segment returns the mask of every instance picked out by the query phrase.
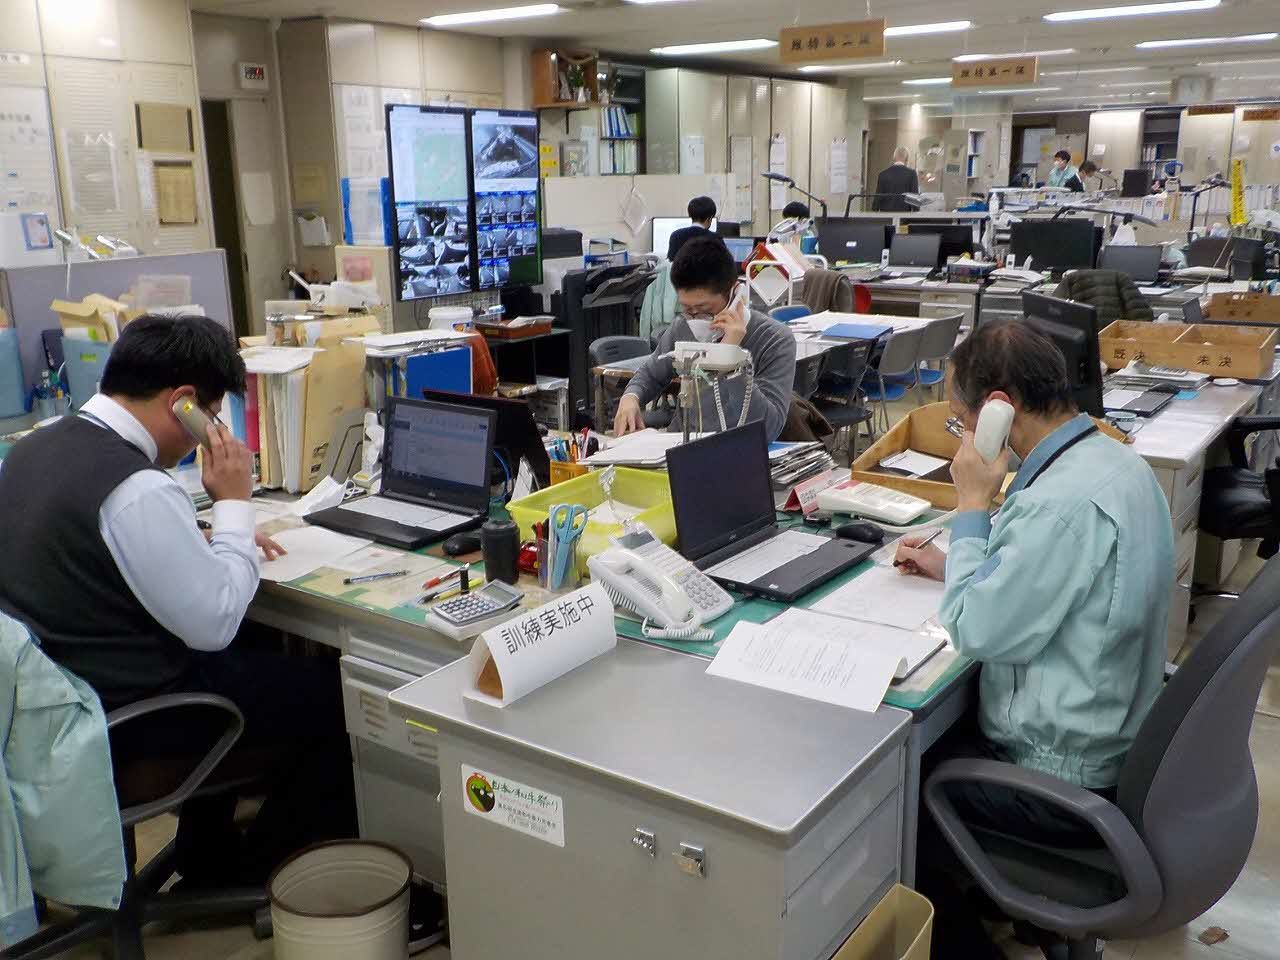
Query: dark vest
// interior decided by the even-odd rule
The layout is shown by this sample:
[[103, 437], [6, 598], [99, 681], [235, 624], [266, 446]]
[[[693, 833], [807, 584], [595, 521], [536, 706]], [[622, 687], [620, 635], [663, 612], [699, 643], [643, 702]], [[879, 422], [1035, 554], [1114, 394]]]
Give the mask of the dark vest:
[[157, 469], [143, 452], [111, 430], [79, 417], [67, 417], [56, 424], [32, 433], [14, 445], [0, 468], [0, 609], [28, 626], [51, 658], [95, 687], [108, 710], [171, 689], [188, 665], [191, 653], [182, 641], [163, 628], [146, 610], [126, 584], [99, 531], [99, 512], [104, 501], [125, 479], [142, 470]]

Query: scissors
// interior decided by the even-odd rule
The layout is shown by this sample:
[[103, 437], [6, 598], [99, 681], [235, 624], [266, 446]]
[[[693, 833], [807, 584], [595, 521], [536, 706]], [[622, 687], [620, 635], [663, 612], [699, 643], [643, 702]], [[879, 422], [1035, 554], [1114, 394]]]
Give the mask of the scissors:
[[575, 544], [588, 523], [588, 510], [581, 505], [560, 504], [552, 507], [550, 517], [554, 541], [554, 562], [551, 581], [552, 590], [562, 588], [566, 577], [568, 564], [574, 559], [576, 551]]

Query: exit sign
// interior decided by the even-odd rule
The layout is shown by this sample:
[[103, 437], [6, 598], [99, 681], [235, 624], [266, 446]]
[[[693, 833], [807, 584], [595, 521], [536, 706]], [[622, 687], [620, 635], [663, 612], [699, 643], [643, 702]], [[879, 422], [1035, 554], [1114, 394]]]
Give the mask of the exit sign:
[[252, 90], [268, 90], [268, 82], [266, 65], [261, 63], [241, 62], [237, 64], [239, 85], [241, 89]]

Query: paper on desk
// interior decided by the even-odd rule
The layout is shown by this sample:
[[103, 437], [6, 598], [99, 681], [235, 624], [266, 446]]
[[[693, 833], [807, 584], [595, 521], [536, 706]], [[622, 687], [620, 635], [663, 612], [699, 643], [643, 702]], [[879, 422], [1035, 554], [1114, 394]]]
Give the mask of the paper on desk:
[[403, 556], [404, 552], [374, 545], [369, 545], [329, 564], [332, 569], [355, 575], [364, 574], [384, 564], [389, 564], [388, 571], [393, 566], [392, 562]]
[[[608, 447], [581, 461], [590, 466], [602, 466], [612, 464], [658, 464], [664, 462], [666, 451], [682, 442], [682, 434], [649, 428], [612, 440]], [[699, 438], [708, 434], [692, 433], [690, 439]]]
[[913, 631], [939, 611], [944, 591], [944, 584], [923, 577], [904, 575], [891, 566], [877, 565], [850, 580], [813, 605], [814, 611], [854, 620], [878, 623]]
[[858, 642], [857, 630], [825, 635], [775, 621], [764, 625], [739, 622], [723, 642], [706, 674], [853, 709], [875, 712], [903, 659], [877, 646]]
[[320, 568], [331, 564], [369, 544], [370, 540], [346, 536], [317, 526], [305, 526], [279, 532], [273, 538], [288, 552], [285, 556], [261, 564], [261, 579], [276, 582], [288, 582], [311, 573]]
[[913, 672], [949, 641], [946, 631], [939, 626], [930, 625], [918, 632], [885, 625], [868, 623], [853, 623], [846, 619], [809, 610], [791, 607], [771, 621], [768, 625], [806, 632], [828, 640], [849, 636], [852, 628], [859, 644], [880, 649], [885, 653], [902, 658], [894, 675], [898, 680]]
[[904, 472], [913, 477], [923, 476], [947, 465], [948, 460], [909, 449], [880, 460], [879, 465], [883, 468]]
[[744, 584], [750, 583], [788, 562], [813, 552], [829, 542], [828, 538], [798, 530], [787, 530], [743, 552], [708, 569], [706, 573]]
[[1118, 388], [1107, 389], [1103, 399], [1105, 409], [1120, 409], [1124, 407], [1130, 402], [1142, 396], [1143, 391]]
[[319, 348], [304, 347], [260, 346], [246, 349], [241, 352], [247, 372], [257, 374], [285, 374], [304, 368], [309, 364], [316, 353], [320, 352]]
[[1175, 288], [1171, 288], [1158, 286], [1139, 286], [1139, 292], [1144, 296], [1160, 296], [1170, 292], [1174, 292]]
[[893, 278], [882, 281], [885, 285], [904, 286], [911, 286], [922, 285], [927, 278], [924, 276], [905, 276], [901, 277]]

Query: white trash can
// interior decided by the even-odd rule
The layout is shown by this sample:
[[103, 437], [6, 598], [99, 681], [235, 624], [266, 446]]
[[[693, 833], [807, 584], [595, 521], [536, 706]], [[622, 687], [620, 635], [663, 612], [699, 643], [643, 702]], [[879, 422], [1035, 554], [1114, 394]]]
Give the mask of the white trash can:
[[276, 960], [404, 960], [408, 952], [408, 918], [412, 864], [404, 854], [386, 844], [346, 839], [320, 844], [296, 853], [274, 872], [268, 883]]

